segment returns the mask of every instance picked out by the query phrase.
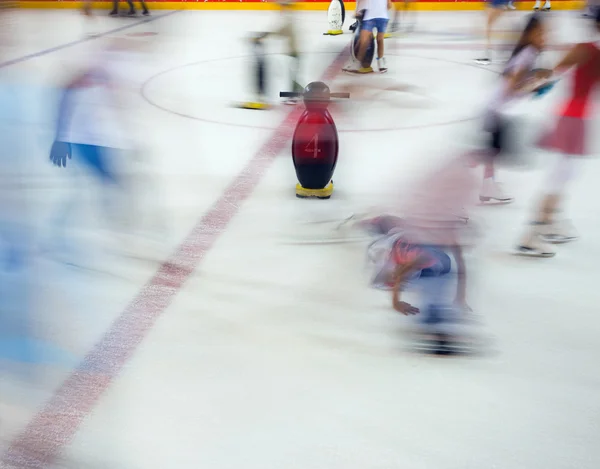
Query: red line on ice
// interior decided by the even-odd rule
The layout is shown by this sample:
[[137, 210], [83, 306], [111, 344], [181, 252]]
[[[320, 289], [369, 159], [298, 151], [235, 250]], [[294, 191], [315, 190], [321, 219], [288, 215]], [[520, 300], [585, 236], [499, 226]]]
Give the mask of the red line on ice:
[[[277, 155], [288, 145], [301, 111], [297, 108], [289, 113], [285, 119], [228, 187], [217, 201], [200, 220], [170, 258], [161, 265], [155, 274], [142, 288], [77, 368], [62, 384], [55, 394], [33, 418], [21, 434], [14, 439], [2, 458], [0, 466], [4, 468], [44, 468], [52, 464], [67, 445], [71, 442], [83, 420], [87, 417], [152, 328], [157, 320], [166, 310], [189, 277], [225, 230], [245, 200], [250, 196]], [[341, 69], [342, 63], [348, 55], [348, 49], [344, 49], [326, 70], [322, 78], [325, 82], [332, 80]]]

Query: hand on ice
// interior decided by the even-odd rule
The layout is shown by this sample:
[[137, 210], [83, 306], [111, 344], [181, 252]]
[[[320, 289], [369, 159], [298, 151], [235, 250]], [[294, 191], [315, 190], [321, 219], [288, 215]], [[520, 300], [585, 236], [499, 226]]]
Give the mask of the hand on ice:
[[71, 144], [69, 143], [59, 141], [55, 141], [51, 149], [50, 155], [50, 159], [55, 166], [59, 166], [66, 167], [66, 162], [67, 158], [71, 159], [72, 155], [71, 150]]
[[419, 313], [419, 309], [405, 302], [401, 301], [396, 301], [395, 303], [394, 301], [394, 306], [395, 310], [405, 315], [415, 315]]
[[463, 300], [461, 301], [457, 300], [456, 302], [455, 300], [455, 305], [458, 310], [461, 314], [464, 314], [469, 315], [473, 313], [473, 311], [471, 307]]

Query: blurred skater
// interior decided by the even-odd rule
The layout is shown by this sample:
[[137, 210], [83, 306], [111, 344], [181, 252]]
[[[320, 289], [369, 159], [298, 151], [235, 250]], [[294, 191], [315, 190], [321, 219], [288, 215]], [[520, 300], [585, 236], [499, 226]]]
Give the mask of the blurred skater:
[[97, 36], [99, 32], [97, 29], [97, 23], [96, 18], [94, 14], [93, 7], [93, 0], [84, 0], [82, 3], [82, 8], [81, 12], [84, 18], [84, 34], [86, 38], [91, 38]]
[[508, 0], [487, 0], [487, 16], [485, 32], [486, 30], [486, 53], [485, 57], [476, 59], [476, 62], [482, 65], [488, 65], [492, 63], [492, 36], [493, 28], [500, 18], [506, 11], [508, 6]]
[[[50, 153], [51, 162], [58, 167], [71, 167], [67, 160], [74, 159], [75, 167], [68, 171], [74, 181], [82, 181], [84, 176], [90, 176], [101, 192], [101, 208], [114, 233], [128, 231], [134, 218], [130, 205], [133, 199], [125, 170], [131, 167], [135, 143], [134, 133], [137, 129], [131, 125], [131, 104], [127, 99], [129, 86], [139, 59], [135, 49], [139, 46], [135, 40], [119, 38], [110, 42], [109, 46], [93, 57], [80, 73], [70, 79], [64, 87], [59, 109], [55, 140]], [[80, 203], [81, 194], [73, 189], [77, 184], [70, 184], [68, 188], [74, 192], [63, 204], [53, 223], [55, 247], [65, 249], [68, 253], [70, 244], [66, 239], [72, 225], [74, 211]]]
[[93, 14], [93, 1], [91, 0], [84, 0], [82, 3], [82, 13], [86, 16], [91, 17]]
[[597, 10], [600, 6], [600, 1], [598, 0], [586, 0], [585, 6], [582, 15], [585, 18], [595, 18], [595, 15]]
[[[298, 44], [298, 39], [296, 27], [296, 16], [294, 13], [295, 5], [295, 1], [291, 0], [277, 0], [281, 10], [281, 24], [275, 31], [266, 34], [261, 38], [263, 39], [269, 35], [277, 36], [283, 38], [286, 42], [286, 53], [290, 62], [290, 87], [289, 91], [296, 92], [302, 92], [303, 88], [299, 83], [300, 59]], [[284, 102], [287, 104], [296, 104], [299, 98], [289, 98]]]
[[[109, 15], [112, 16], [119, 16], [119, 0], [113, 0], [113, 8]], [[132, 0], [127, 0], [129, 7], [128, 16], [134, 16], [137, 14]], [[142, 12], [144, 16], [148, 16], [150, 13], [144, 0], [139, 0], [140, 4], [142, 8]]]
[[[511, 133], [511, 121], [506, 116], [506, 111], [519, 100], [527, 96], [531, 96], [530, 89], [528, 88], [536, 61], [544, 46], [545, 36], [544, 26], [539, 16], [533, 14], [528, 21], [518, 42], [503, 72], [499, 85], [487, 107], [484, 119], [484, 129], [488, 134], [489, 143], [492, 150], [500, 148], [502, 144], [506, 147], [514, 137]], [[495, 179], [494, 159], [490, 158], [484, 166], [484, 179], [480, 198], [481, 202], [506, 203], [512, 202], [513, 198], [505, 193]]]
[[588, 154], [586, 139], [588, 135], [591, 110], [591, 98], [600, 81], [600, 11], [596, 11], [595, 28], [599, 38], [596, 42], [578, 43], [565, 55], [552, 72], [555, 77], [574, 68], [570, 94], [559, 110], [556, 125], [540, 141], [540, 147], [560, 154], [549, 176], [544, 194], [531, 224], [517, 248], [521, 254], [542, 257], [550, 257], [556, 255], [549, 243], [563, 243], [577, 239], [578, 235], [569, 221], [559, 216], [561, 206], [564, 201], [567, 185], [572, 178], [575, 171], [576, 160]]
[[393, 8], [393, 18], [391, 24], [388, 29], [391, 34], [398, 33], [403, 30], [407, 32], [413, 31], [416, 26], [416, 8], [412, 5], [418, 0], [403, 0], [399, 1], [392, 2]]
[[[384, 215], [357, 222], [358, 226], [377, 238], [368, 246], [368, 256], [374, 270], [372, 285], [377, 288], [392, 289], [392, 306], [402, 314], [410, 315], [417, 314], [419, 341], [431, 342], [431, 352], [436, 353], [450, 353], [469, 341], [465, 322], [470, 311], [467, 301], [467, 271], [463, 253], [464, 248], [473, 244], [478, 233], [470, 219], [471, 209], [476, 205], [476, 196], [479, 184], [478, 168], [489, 156], [489, 149], [462, 154], [447, 161], [426, 177], [419, 180], [415, 191], [404, 197], [405, 205], [398, 210], [398, 216]], [[401, 293], [410, 283], [419, 293], [419, 303], [416, 307], [401, 300]]]
[[387, 72], [387, 66], [384, 54], [384, 40], [389, 20], [389, 11], [392, 7], [391, 0], [360, 0], [357, 4], [357, 9], [360, 13], [361, 20], [360, 24], [361, 29], [360, 34], [359, 48], [355, 63], [347, 70], [362, 73], [366, 73], [361, 66], [367, 53], [367, 50], [372, 39], [374, 29], [377, 30], [376, 40], [377, 60], [378, 71], [382, 73]]

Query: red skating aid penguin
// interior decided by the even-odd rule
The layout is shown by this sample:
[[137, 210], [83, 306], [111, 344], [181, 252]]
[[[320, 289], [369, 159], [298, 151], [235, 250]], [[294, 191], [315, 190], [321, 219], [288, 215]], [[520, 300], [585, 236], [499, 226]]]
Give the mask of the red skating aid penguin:
[[279, 97], [295, 97], [302, 96], [306, 107], [297, 124], [292, 141], [292, 157], [299, 183], [296, 186], [296, 196], [300, 198], [312, 198], [327, 199], [331, 197], [333, 190], [333, 184], [332, 177], [337, 163], [339, 147], [339, 140], [336, 126], [328, 109], [331, 98], [349, 98], [349, 93], [331, 93], [329, 88], [324, 82], [311, 82], [302, 93], [281, 92]]

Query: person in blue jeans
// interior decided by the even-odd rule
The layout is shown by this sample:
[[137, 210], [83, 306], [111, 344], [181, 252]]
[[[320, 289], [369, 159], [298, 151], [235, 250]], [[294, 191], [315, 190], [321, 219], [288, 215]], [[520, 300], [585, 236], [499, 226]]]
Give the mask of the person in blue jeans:
[[[379, 72], [383, 73], [387, 71], [387, 65], [384, 56], [384, 39], [389, 19], [389, 11], [393, 6], [391, 0], [363, 0], [358, 3], [357, 11], [363, 11], [361, 27], [359, 52], [357, 57], [359, 64], [363, 61], [374, 30], [377, 29], [376, 43], [377, 41], [377, 63]], [[373, 70], [363, 70], [361, 68], [357, 71], [366, 73]]]
[[[403, 219], [388, 214], [359, 222], [361, 227], [377, 239], [368, 246], [369, 261], [374, 264], [374, 274], [371, 282], [373, 287], [392, 291], [392, 303], [395, 310], [406, 316], [417, 315], [420, 335], [426, 342], [432, 342], [430, 352], [437, 354], [453, 354], [464, 342], [459, 324], [464, 320], [464, 312], [469, 310], [458, 305], [466, 305], [466, 268], [460, 245], [441, 246], [412, 242], [405, 231], [409, 227]], [[407, 284], [413, 285], [419, 289], [420, 304], [418, 308], [402, 300], [400, 295]]]

